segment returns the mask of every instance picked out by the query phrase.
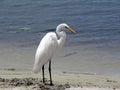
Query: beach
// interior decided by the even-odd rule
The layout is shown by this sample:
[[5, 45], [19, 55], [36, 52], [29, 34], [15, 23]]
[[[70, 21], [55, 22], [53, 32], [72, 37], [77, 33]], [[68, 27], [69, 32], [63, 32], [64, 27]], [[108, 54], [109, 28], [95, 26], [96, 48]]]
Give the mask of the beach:
[[[34, 57], [35, 51], [37, 46], [35, 45], [31, 46], [27, 44], [22, 45], [22, 47], [21, 48], [21, 44], [14, 44], [14, 48], [12, 44], [7, 44], [2, 43], [0, 46], [1, 50], [0, 53], [1, 51], [0, 58], [1, 56], [1, 61], [0, 68], [1, 66], [0, 73], [0, 90], [45, 90], [70, 90], [88, 90], [87, 87], [90, 90], [119, 90], [120, 86], [120, 75], [118, 74], [109, 74], [103, 73], [87, 72], [87, 70], [89, 69], [84, 69], [86, 72], [78, 71], [77, 69], [76, 71], [73, 69], [82, 68], [86, 68], [85, 66], [83, 67], [82, 65], [78, 66], [73, 64], [78, 62], [76, 62], [72, 63], [73, 59], [75, 61], [80, 58], [78, 53], [76, 49], [75, 50], [76, 46], [71, 48], [72, 47], [66, 47], [66, 46], [56, 54], [55, 55], [53, 58], [52, 63], [52, 74], [54, 86], [50, 86], [49, 83], [48, 66], [49, 65], [46, 65], [45, 74], [47, 83], [45, 86], [42, 82], [42, 73], [36, 74], [33, 73], [32, 70], [34, 62]], [[69, 52], [72, 51], [71, 53]], [[10, 60], [9, 62], [7, 61]], [[103, 71], [104, 72], [107, 70]]]
[[[118, 0], [73, 0], [75, 1], [69, 0], [60, 0], [59, 2], [56, 0], [51, 1], [47, 0], [44, 1], [40, 0], [0, 0], [0, 90], [66, 90], [120, 90], [120, 1]], [[55, 32], [56, 28], [60, 23], [65, 23], [69, 25], [73, 29], [78, 33], [74, 35], [65, 30], [67, 37], [64, 47], [55, 53], [52, 59], [52, 74], [54, 86], [49, 86], [48, 64], [45, 65], [46, 84], [42, 84], [42, 73], [35, 74], [32, 72], [36, 50], [42, 38], [46, 33], [51, 32]]]
[[[66, 90], [64, 89], [69, 90], [120, 90], [120, 78], [115, 76], [102, 75], [98, 75], [82, 74], [78, 73], [62, 72], [54, 72], [53, 75], [53, 81], [54, 85], [52, 86], [49, 85], [49, 78], [47, 74], [46, 77], [46, 82], [45, 86], [42, 82], [42, 78], [41, 74], [36, 75], [30, 71], [22, 70], [0, 70], [0, 77], [1, 75], [0, 82], [0, 90]], [[70, 88], [72, 89], [69, 89]]]

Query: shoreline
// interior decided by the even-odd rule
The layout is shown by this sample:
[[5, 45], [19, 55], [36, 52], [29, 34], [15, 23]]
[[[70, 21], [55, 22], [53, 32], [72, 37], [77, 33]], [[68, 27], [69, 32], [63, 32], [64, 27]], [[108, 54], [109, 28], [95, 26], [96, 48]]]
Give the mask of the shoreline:
[[[70, 47], [64, 47], [56, 53], [55, 54], [52, 59], [52, 67], [53, 71], [58, 71], [69, 72], [67, 71], [75, 72], [88, 73], [95, 74], [93, 73], [100, 74], [120, 75], [119, 70], [120, 72], [120, 64], [118, 59], [120, 58], [118, 57], [116, 57], [116, 55], [118, 56], [119, 53], [110, 51], [100, 51], [94, 48], [84, 48], [77, 46], [74, 46]], [[36, 45], [32, 46], [25, 47], [13, 46], [15, 45], [11, 46], [1, 43], [3, 44], [0, 44], [1, 51], [0, 52], [0, 57], [1, 61], [0, 65], [0, 69], [18, 69], [22, 69], [31, 70], [33, 67], [34, 62], [34, 58], [37, 46]], [[75, 65], [75, 67], [72, 66]]]

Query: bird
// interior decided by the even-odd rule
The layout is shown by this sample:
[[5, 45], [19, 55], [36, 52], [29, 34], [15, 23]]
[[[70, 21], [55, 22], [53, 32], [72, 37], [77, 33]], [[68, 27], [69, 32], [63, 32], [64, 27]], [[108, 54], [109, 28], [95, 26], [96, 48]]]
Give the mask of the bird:
[[56, 32], [49, 32], [42, 38], [36, 51], [35, 58], [35, 60], [33, 68], [33, 72], [36, 73], [40, 72], [42, 68], [43, 83], [45, 83], [44, 70], [44, 65], [48, 63], [49, 63], [49, 67], [48, 67], [50, 79], [50, 85], [53, 85], [51, 73], [51, 60], [54, 54], [57, 50], [63, 46], [66, 40], [66, 35], [67, 37], [65, 30], [67, 30], [74, 34], [76, 34], [76, 32], [70, 27], [65, 23], [63, 23], [59, 24], [56, 28]]

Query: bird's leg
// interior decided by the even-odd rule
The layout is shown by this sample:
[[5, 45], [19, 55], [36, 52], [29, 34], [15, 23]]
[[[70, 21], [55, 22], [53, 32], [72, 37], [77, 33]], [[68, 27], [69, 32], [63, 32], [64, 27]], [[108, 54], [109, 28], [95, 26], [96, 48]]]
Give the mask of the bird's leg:
[[44, 71], [44, 66], [43, 64], [42, 69], [43, 79], [43, 83], [45, 83]]
[[52, 81], [51, 70], [51, 59], [49, 62], [49, 69], [50, 81], [50, 85], [53, 85]]

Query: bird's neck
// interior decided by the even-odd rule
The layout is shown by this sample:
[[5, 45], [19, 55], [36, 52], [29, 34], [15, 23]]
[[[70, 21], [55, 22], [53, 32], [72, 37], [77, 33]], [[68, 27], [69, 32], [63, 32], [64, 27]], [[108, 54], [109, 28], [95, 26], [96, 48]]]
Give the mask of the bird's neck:
[[56, 29], [56, 33], [57, 33], [59, 39], [58, 40], [58, 47], [61, 48], [64, 44], [66, 40], [66, 33], [65, 32], [60, 30], [61, 29]]

